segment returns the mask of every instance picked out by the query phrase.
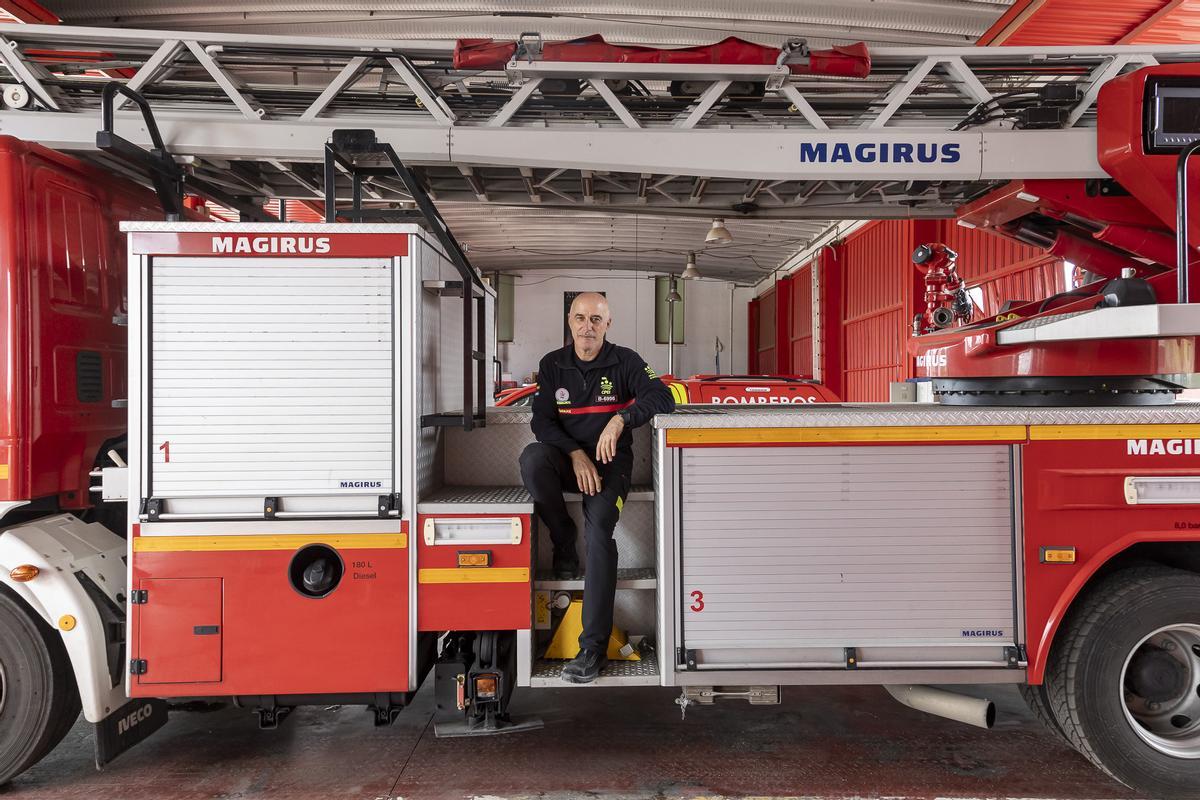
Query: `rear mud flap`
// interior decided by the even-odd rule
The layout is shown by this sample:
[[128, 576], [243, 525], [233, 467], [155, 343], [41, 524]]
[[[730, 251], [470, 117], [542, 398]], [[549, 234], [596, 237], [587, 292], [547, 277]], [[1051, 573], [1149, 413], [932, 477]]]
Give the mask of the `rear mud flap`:
[[102, 768], [161, 728], [168, 721], [168, 705], [165, 700], [138, 698], [130, 701], [96, 725], [96, 747], [95, 756], [97, 768]]

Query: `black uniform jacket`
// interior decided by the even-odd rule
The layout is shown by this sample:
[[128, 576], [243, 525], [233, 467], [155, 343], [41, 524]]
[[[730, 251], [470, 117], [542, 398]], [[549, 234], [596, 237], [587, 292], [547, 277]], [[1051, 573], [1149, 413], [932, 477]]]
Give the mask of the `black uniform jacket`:
[[637, 353], [627, 348], [606, 341], [596, 358], [589, 362], [580, 362], [575, 358], [573, 343], [547, 354], [540, 362], [538, 374], [538, 390], [533, 399], [532, 429], [538, 441], [555, 446], [568, 454], [582, 447], [593, 459], [599, 437], [612, 416], [626, 409], [626, 426], [617, 444], [617, 459], [632, 459], [632, 430], [650, 420], [655, 414], [673, 412], [675, 405], [671, 392]]

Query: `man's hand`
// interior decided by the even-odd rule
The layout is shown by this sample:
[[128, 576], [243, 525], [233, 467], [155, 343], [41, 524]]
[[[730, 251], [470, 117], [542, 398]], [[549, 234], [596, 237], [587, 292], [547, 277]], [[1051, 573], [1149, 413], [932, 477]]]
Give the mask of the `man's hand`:
[[583, 450], [575, 450], [571, 454], [572, 465], [580, 492], [590, 496], [598, 494], [601, 490], [601, 480], [596, 466]]
[[618, 440], [625, 428], [624, 420], [619, 414], [612, 417], [602, 432], [598, 440], [596, 455], [597, 461], [607, 464], [615, 458]]

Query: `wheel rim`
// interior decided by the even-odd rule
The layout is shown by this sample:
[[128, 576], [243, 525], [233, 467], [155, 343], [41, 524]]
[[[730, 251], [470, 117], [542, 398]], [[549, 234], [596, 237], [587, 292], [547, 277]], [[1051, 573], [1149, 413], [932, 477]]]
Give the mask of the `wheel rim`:
[[1188, 759], [1200, 759], [1200, 624], [1177, 624], [1160, 628], [1142, 639], [1129, 652], [1122, 668], [1119, 690], [1122, 694], [1122, 706], [1127, 720], [1136, 734], [1153, 749], [1169, 756]]

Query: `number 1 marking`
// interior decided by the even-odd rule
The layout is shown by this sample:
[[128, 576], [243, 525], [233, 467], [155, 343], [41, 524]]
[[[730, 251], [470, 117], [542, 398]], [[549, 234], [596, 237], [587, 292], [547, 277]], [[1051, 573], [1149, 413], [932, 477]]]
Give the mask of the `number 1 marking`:
[[164, 452], [164, 462], [169, 464], [170, 460], [170, 450], [169, 441], [165, 440], [161, 446], [157, 449]]

